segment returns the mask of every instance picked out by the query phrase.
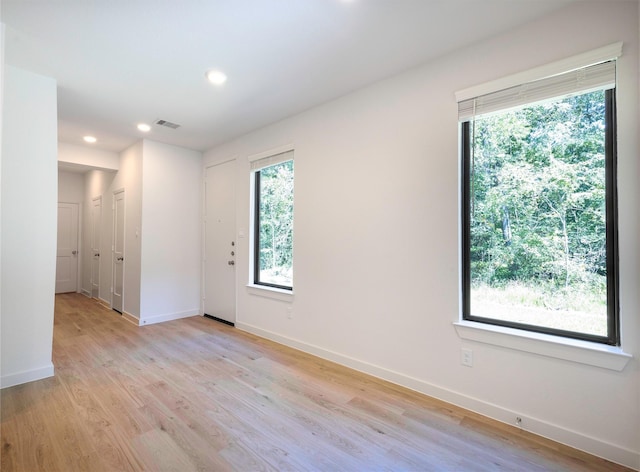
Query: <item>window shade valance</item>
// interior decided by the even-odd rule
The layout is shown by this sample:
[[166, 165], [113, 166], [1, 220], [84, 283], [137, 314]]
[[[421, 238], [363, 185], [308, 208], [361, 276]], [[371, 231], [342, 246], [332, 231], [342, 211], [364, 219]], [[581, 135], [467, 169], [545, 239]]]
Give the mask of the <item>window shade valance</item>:
[[466, 121], [474, 115], [486, 114], [505, 109], [514, 108], [555, 97], [615, 87], [616, 77], [616, 59], [622, 56], [623, 42], [617, 42], [602, 47], [488, 82], [476, 85], [456, 92], [456, 100], [459, 105], [459, 121]]
[[467, 121], [473, 117], [507, 109], [515, 108], [529, 104], [546, 100], [555, 97], [606, 89], [614, 88], [616, 80], [616, 61], [612, 60], [530, 82], [458, 102], [458, 111], [459, 121]]
[[264, 156], [263, 154], [249, 157], [250, 165], [251, 170], [257, 170], [277, 164], [291, 160], [294, 158], [294, 152], [292, 149], [287, 151]]

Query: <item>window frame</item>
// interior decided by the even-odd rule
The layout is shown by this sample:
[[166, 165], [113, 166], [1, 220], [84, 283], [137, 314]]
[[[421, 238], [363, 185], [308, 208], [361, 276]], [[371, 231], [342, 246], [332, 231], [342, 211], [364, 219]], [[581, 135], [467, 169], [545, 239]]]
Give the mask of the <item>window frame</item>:
[[461, 292], [462, 320], [550, 335], [616, 346], [620, 346], [619, 295], [618, 253], [617, 176], [617, 158], [616, 87], [605, 91], [605, 182], [607, 277], [607, 336], [602, 336], [541, 326], [471, 315], [471, 261], [470, 257], [471, 235], [471, 128], [469, 119], [460, 123], [461, 169]]
[[[258, 168], [252, 170], [253, 176], [253, 206], [252, 237], [253, 241], [252, 252], [253, 250], [252, 259], [253, 268], [251, 276], [251, 286], [261, 287], [282, 290], [293, 293], [293, 280], [290, 286], [265, 282], [260, 280], [260, 231], [261, 223], [260, 218], [261, 186], [261, 170], [290, 161], [294, 161], [293, 157], [281, 161], [270, 163]], [[276, 153], [268, 157], [274, 157], [281, 153]], [[295, 175], [295, 165], [294, 167], [294, 177]]]

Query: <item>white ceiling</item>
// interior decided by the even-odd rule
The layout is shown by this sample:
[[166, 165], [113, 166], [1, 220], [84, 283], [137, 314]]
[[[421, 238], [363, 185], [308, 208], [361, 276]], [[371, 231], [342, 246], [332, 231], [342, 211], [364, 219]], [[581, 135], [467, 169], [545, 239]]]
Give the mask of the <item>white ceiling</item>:
[[[1, 0], [1, 20], [7, 25], [5, 59], [9, 64], [58, 79], [59, 140], [82, 145], [82, 135], [91, 134], [99, 138], [95, 146], [105, 150], [121, 151], [144, 136], [134, 125], [163, 119], [182, 125], [176, 130], [154, 126], [146, 138], [198, 150], [204, 150], [455, 50], [533, 20], [576, 0], [90, 0]], [[218, 67], [229, 76], [227, 83], [217, 89], [205, 80], [205, 71]]]

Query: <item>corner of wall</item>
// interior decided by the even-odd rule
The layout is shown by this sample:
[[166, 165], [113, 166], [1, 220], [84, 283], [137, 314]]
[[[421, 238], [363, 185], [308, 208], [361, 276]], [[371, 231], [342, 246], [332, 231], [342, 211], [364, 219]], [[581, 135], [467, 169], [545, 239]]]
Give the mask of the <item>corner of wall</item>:
[[[58, 190], [57, 171], [57, 106], [56, 83], [54, 79], [9, 66], [3, 67], [5, 93], [3, 101], [2, 180], [2, 201], [12, 203], [2, 207], [1, 225], [13, 229], [2, 237], [1, 295], [2, 299], [2, 382], [7, 384], [35, 380], [52, 374], [52, 349], [56, 260], [57, 194]], [[38, 192], [25, 192], [25, 188], [37, 187]], [[27, 316], [31, 322], [24, 323]], [[26, 160], [30, 166], [23, 165]]]

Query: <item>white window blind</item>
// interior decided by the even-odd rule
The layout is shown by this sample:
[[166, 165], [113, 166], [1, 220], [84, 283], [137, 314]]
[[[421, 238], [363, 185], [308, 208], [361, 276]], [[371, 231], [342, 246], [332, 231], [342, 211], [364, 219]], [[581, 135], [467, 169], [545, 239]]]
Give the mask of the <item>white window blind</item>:
[[521, 107], [525, 105], [544, 101], [556, 97], [614, 88], [616, 83], [616, 60], [611, 60], [597, 64], [541, 79], [461, 101], [458, 104], [458, 111], [459, 121], [467, 121], [475, 116], [484, 115], [498, 111]]
[[294, 156], [294, 150], [287, 150], [289, 151], [274, 154], [263, 157], [261, 155], [249, 158], [251, 171], [255, 171], [277, 164], [291, 160], [293, 160]]

